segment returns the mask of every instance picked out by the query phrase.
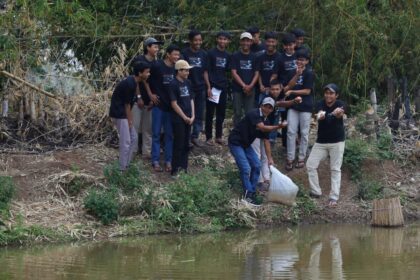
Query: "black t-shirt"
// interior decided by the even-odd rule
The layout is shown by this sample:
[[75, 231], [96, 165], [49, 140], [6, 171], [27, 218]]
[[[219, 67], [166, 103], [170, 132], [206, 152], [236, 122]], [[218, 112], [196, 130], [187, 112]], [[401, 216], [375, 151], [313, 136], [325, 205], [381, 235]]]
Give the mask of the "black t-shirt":
[[170, 67], [165, 64], [164, 60], [159, 60], [155, 63], [154, 63], [151, 69], [151, 74], [148, 80], [152, 93], [158, 95], [159, 99], [159, 103], [158, 107], [164, 111], [170, 111], [170, 101], [168, 91], [168, 87], [170, 83], [175, 77], [175, 70], [174, 66]]
[[128, 76], [127, 78], [118, 83], [113, 93], [111, 98], [110, 111], [109, 116], [113, 118], [122, 119], [128, 118], [125, 111], [125, 104], [130, 104], [132, 107], [136, 100], [136, 89], [137, 85], [134, 76]]
[[264, 86], [265, 87], [270, 87], [270, 79], [272, 74], [274, 73], [275, 65], [280, 56], [280, 54], [276, 51], [274, 54], [270, 55], [265, 52], [258, 57], [258, 68], [261, 79]]
[[336, 143], [341, 142], [345, 140], [345, 132], [343, 118], [337, 118], [331, 114], [336, 108], [342, 107], [346, 111], [346, 106], [344, 102], [340, 100], [336, 100], [336, 102], [330, 107], [326, 106], [325, 100], [322, 100], [317, 103], [316, 112], [318, 112], [321, 110], [326, 112], [325, 119], [318, 121], [318, 129], [317, 138], [316, 142], [323, 144], [332, 143]]
[[[307, 65], [305, 69], [298, 79], [292, 90], [310, 89], [311, 93], [308, 95], [300, 95], [302, 98], [302, 102], [299, 104], [295, 104], [290, 107], [293, 109], [302, 112], [312, 112], [314, 99], [312, 90], [314, 85], [314, 75], [312, 69]], [[286, 100], [290, 100], [294, 99], [297, 95], [291, 94]]]
[[285, 86], [286, 86], [293, 77], [295, 75], [297, 67], [295, 55], [287, 55], [286, 53], [282, 52], [278, 58], [277, 62], [275, 65], [274, 74], [275, 72], [278, 76], [279, 81]]
[[[175, 78], [170, 84], [168, 88], [169, 92], [170, 100], [173, 101], [177, 101], [178, 106], [179, 106], [187, 117], [192, 117], [192, 112], [191, 101], [194, 97], [191, 86], [191, 82], [188, 80], [182, 82]], [[178, 122], [183, 122], [182, 118], [172, 109], [173, 121]]]
[[265, 44], [263, 43], [255, 44], [253, 43], [250, 48], [251, 52], [257, 54], [257, 55], [262, 54], [265, 50]]
[[[257, 69], [256, 56], [254, 53], [250, 52], [249, 54], [245, 54], [240, 51], [236, 51], [232, 56], [231, 63], [231, 69], [237, 70], [237, 73], [244, 83], [248, 85], [251, 83]], [[242, 87], [234, 80], [232, 86], [233, 91], [238, 92], [242, 91]]]
[[227, 71], [229, 70], [230, 64], [230, 54], [226, 51], [220, 51], [217, 47], [212, 49], [207, 52], [208, 58], [208, 73], [211, 86], [220, 89], [226, 89], [228, 85]]
[[190, 47], [183, 49], [182, 54], [185, 60], [193, 67], [190, 71], [188, 78], [191, 82], [192, 89], [195, 91], [200, 91], [204, 90], [206, 86], [204, 79], [204, 71], [207, 71], [207, 53], [201, 49], [195, 52]]
[[256, 108], [248, 112], [240, 121], [234, 128], [231, 132], [228, 139], [228, 143], [232, 145], [241, 146], [245, 148], [249, 147], [252, 143], [257, 137], [268, 139], [268, 133], [263, 133], [256, 128], [257, 124], [262, 122], [268, 124], [267, 120], [263, 115], [260, 108]]
[[[143, 101], [145, 105], [149, 105], [150, 101], [150, 98], [145, 87], [144, 82], [141, 82], [139, 86], [140, 91], [142, 98]], [[156, 60], [149, 61], [146, 57], [145, 55], [137, 55], [133, 60], [133, 65], [137, 62], [145, 62], [149, 64], [152, 69], [154, 63], [156, 63]], [[148, 81], [149, 83], [149, 78]]]

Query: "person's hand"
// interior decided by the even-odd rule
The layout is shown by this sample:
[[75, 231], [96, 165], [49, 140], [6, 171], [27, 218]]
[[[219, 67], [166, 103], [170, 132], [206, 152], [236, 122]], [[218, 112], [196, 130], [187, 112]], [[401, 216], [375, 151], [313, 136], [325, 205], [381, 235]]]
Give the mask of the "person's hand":
[[337, 108], [332, 112], [332, 116], [333, 115], [338, 118], [342, 117], [344, 113], [344, 109], [341, 107]]
[[188, 124], [192, 125], [195, 119], [195, 116], [192, 116], [190, 119], [190, 123]]
[[321, 112], [320, 110], [317, 114], [317, 119], [320, 120], [324, 120], [326, 115], [326, 112], [321, 110]]
[[296, 96], [298, 97], [294, 98], [294, 103], [299, 104], [302, 102], [302, 97], [300, 96]]
[[129, 119], [128, 123], [130, 130], [133, 126], [133, 121], [130, 121]]
[[138, 99], [137, 102], [137, 104], [138, 108], [143, 109], [144, 107], [144, 101], [142, 99]]
[[261, 93], [265, 93], [267, 89], [268, 88], [265, 88], [262, 84], [260, 87], [260, 91]]
[[245, 85], [243, 88], [244, 93], [248, 96], [249, 95], [250, 95], [252, 88], [250, 85]]
[[287, 123], [288, 124], [286, 120], [284, 120], [284, 121], [278, 124], [279, 129], [280, 128], [284, 128], [287, 127]]
[[274, 162], [272, 158], [269, 158], [268, 160], [268, 164], [269, 166], [274, 165]]
[[285, 96], [287, 97], [291, 95], [292, 93], [293, 95], [293, 91], [291, 90], [287, 90], [289, 91], [285, 92]]
[[159, 98], [156, 94], [152, 94], [150, 98], [153, 104], [158, 105], [159, 103]]
[[211, 98], [212, 96], [212, 92], [211, 88], [208, 88], [207, 90], [207, 94], [208, 98]]

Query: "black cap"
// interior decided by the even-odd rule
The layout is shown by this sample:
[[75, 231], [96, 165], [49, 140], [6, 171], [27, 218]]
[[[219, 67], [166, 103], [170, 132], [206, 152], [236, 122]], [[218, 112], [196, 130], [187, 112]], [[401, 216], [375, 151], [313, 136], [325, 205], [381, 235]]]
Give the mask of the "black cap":
[[296, 28], [292, 30], [291, 33], [292, 33], [297, 37], [304, 37], [306, 34], [304, 30], [300, 28]]
[[246, 30], [246, 32], [252, 33], [250, 34], [253, 35], [260, 32], [259, 28], [254, 26], [255, 27], [251, 27]]
[[164, 44], [162, 41], [159, 41], [152, 37], [148, 37], [144, 42], [144, 45], [149, 46], [155, 44], [161, 45]]
[[339, 94], [340, 90], [338, 86], [336, 84], [332, 83], [329, 83], [331, 84], [326, 84], [328, 85], [324, 86], [324, 91], [328, 89], [333, 92], [337, 94]]
[[282, 43], [285, 45], [292, 43], [295, 43], [296, 42], [296, 38], [294, 34], [292, 33], [286, 33], [283, 37], [282, 39]]
[[216, 37], [221, 37], [221, 36], [225, 37], [229, 39], [231, 38], [231, 36], [229, 32], [225, 31], [221, 30], [223, 31], [219, 31], [216, 35]]
[[299, 48], [295, 53], [295, 55], [297, 59], [299, 58], [303, 58], [310, 59], [310, 54], [308, 49], [304, 48]]

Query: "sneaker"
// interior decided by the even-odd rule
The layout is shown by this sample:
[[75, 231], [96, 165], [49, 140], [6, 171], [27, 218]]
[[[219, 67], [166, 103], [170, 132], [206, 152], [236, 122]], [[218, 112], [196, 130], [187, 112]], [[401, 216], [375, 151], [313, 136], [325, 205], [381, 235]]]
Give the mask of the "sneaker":
[[246, 205], [247, 205], [255, 207], [260, 207], [261, 205], [261, 201], [257, 200], [255, 194], [252, 194], [246, 193], [244, 198], [240, 199], [242, 200], [240, 201]]
[[317, 199], [321, 197], [322, 196], [311, 192], [310, 191], [309, 195], [312, 199], [313, 198]]
[[198, 147], [202, 147], [203, 145], [199, 139], [197, 138], [192, 138], [191, 141], [191, 143]]

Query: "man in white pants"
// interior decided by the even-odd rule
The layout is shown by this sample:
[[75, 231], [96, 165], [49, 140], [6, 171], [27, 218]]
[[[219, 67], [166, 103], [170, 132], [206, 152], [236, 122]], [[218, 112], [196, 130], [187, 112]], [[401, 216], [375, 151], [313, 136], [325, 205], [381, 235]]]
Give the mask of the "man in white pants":
[[328, 84], [324, 89], [324, 99], [317, 104], [318, 133], [316, 142], [312, 149], [306, 164], [309, 179], [310, 191], [310, 196], [317, 198], [321, 196], [322, 192], [319, 183], [317, 169], [321, 161], [328, 157], [330, 158], [331, 180], [331, 190], [329, 196], [329, 206], [336, 206], [339, 198], [341, 179], [341, 168], [345, 145], [345, 133], [343, 120], [343, 116], [345, 112], [345, 104], [341, 100], [337, 100], [339, 89], [337, 85], [333, 84]]

